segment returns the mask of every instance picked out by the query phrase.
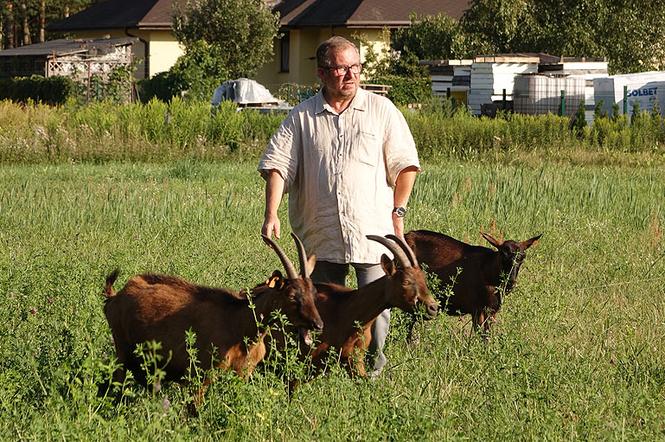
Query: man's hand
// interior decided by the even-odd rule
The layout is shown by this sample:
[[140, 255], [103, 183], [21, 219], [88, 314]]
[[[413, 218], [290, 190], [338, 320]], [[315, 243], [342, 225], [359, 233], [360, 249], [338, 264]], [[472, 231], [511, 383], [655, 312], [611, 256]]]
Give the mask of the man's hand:
[[261, 230], [262, 234], [272, 238], [272, 234], [274, 233], [275, 237], [279, 239], [280, 237], [280, 229], [281, 227], [279, 217], [275, 214], [266, 214], [263, 225]]

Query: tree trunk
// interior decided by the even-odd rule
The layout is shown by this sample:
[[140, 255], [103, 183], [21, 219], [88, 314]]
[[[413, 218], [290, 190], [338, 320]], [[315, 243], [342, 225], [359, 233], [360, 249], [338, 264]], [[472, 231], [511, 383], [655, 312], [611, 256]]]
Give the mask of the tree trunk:
[[29, 20], [27, 6], [27, 2], [23, 1], [19, 3], [21, 11], [23, 27], [22, 25], [23, 33], [23, 45], [31, 45], [31, 38], [29, 24]]
[[15, 24], [13, 6], [13, 2], [8, 0], [7, 7], [7, 48], [15, 48]]
[[39, 42], [41, 43], [45, 42], [45, 32], [46, 10], [46, 0], [40, 0], [39, 7]]
[[0, 12], [0, 50], [5, 49], [4, 40], [5, 42], [4, 25], [4, 15], [1, 9]]

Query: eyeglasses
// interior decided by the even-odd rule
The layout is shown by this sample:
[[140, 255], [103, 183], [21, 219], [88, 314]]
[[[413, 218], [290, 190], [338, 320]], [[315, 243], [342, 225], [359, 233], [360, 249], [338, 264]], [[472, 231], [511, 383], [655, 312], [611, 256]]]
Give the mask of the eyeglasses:
[[327, 70], [331, 73], [336, 76], [345, 76], [347, 72], [351, 71], [350, 72], [355, 75], [359, 74], [362, 69], [362, 64], [357, 63], [359, 64], [355, 64], [347, 66], [335, 66], [322, 68]]

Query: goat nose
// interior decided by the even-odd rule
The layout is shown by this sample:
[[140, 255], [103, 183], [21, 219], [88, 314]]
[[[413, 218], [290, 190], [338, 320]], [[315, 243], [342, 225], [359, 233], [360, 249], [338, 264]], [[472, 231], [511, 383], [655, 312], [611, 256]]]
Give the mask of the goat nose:
[[322, 320], [315, 320], [313, 324], [313, 329], [318, 331], [322, 331], [324, 325]]
[[427, 307], [427, 313], [431, 316], [433, 317], [437, 315], [438, 313], [438, 305], [436, 304], [429, 304]]

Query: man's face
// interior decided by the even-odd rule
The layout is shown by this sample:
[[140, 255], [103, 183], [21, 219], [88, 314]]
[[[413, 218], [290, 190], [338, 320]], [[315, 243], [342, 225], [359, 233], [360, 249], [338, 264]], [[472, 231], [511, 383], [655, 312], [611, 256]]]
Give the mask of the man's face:
[[318, 68], [317, 73], [323, 84], [328, 95], [334, 99], [350, 99], [354, 97], [359, 86], [360, 80], [360, 62], [358, 53], [353, 47], [347, 47], [341, 50], [330, 53], [330, 68]]

